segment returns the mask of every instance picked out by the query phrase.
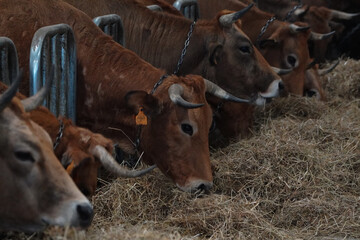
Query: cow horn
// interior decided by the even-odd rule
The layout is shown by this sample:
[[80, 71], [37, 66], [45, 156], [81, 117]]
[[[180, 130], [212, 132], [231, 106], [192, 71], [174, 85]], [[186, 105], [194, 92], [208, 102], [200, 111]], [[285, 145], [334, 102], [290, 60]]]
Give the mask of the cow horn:
[[0, 95], [0, 113], [2, 112], [15, 95], [18, 89], [21, 79], [21, 73], [19, 73], [16, 78], [11, 85], [4, 93]]
[[333, 65], [326, 69], [318, 69], [318, 74], [321, 76], [326, 75], [326, 74], [331, 72], [340, 62], [340, 60], [337, 60]]
[[155, 168], [156, 168], [156, 164], [148, 168], [141, 170], [129, 170], [119, 165], [114, 159], [108, 152], [105, 148], [99, 145], [96, 145], [92, 150], [92, 154], [99, 159], [104, 168], [113, 173], [117, 176], [119, 177], [123, 177], [132, 178], [141, 176], [149, 172]]
[[360, 13], [348, 13], [336, 10], [330, 10], [331, 14], [331, 18], [334, 18], [344, 20], [350, 20], [356, 17], [360, 16]]
[[335, 31], [330, 32], [325, 34], [316, 33], [311, 31], [310, 38], [310, 40], [324, 40], [328, 39], [333, 35], [335, 34]]
[[288, 69], [283, 69], [271, 66], [273, 67], [270, 67], [274, 70], [273, 71], [279, 75], [284, 75], [289, 73], [293, 71], [293, 70], [292, 68]]
[[168, 90], [169, 96], [172, 102], [187, 109], [190, 109], [202, 107], [205, 104], [201, 103], [199, 104], [191, 103], [185, 100], [182, 96], [184, 89], [180, 84], [172, 84], [169, 88]]
[[310, 27], [309, 26], [303, 27], [298, 26], [294, 24], [290, 24], [289, 27], [291, 32], [294, 33], [303, 32], [307, 31]]
[[224, 27], [228, 27], [232, 25], [232, 23], [236, 22], [239, 19], [246, 13], [255, 5], [252, 3], [243, 9], [237, 12], [228, 14], [222, 15], [219, 19], [220, 24]]
[[32, 111], [33, 110], [39, 106], [43, 101], [49, 92], [52, 85], [53, 79], [55, 78], [54, 73], [55, 75], [54, 67], [55, 66], [53, 66], [50, 71], [50, 75], [48, 76], [51, 76], [46, 84], [34, 95], [28, 98], [21, 101], [23, 105], [26, 112]]
[[299, 8], [295, 10], [293, 14], [298, 17], [305, 15], [307, 13], [309, 9], [309, 7], [304, 8], [306, 9], [302, 8]]
[[207, 92], [221, 99], [228, 100], [226, 101], [231, 101], [241, 103], [248, 103], [251, 101], [249, 100], [238, 98], [230, 94], [215, 84], [210, 81], [206, 79], [204, 79], [205, 84], [206, 88], [206, 92]]

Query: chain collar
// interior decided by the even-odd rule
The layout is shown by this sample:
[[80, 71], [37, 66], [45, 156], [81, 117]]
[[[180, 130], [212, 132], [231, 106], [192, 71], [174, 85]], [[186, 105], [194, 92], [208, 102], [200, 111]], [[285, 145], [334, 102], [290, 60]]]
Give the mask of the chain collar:
[[259, 35], [258, 35], [256, 43], [257, 43], [257, 46], [260, 46], [260, 41], [262, 37], [271, 23], [276, 20], [276, 17], [274, 16], [268, 20], [262, 28]]
[[294, 6], [292, 10], [289, 11], [283, 21], [288, 21], [292, 14], [298, 9], [302, 7], [302, 1], [300, 0], [298, 5]]
[[59, 120], [60, 126], [59, 125], [59, 130], [54, 143], [53, 146], [53, 150], [55, 150], [57, 146], [58, 146], [63, 135], [64, 125], [63, 121], [61, 120]]
[[[195, 21], [191, 24], [190, 29], [187, 35], [187, 39], [185, 40], [184, 47], [182, 50], [180, 58], [177, 64], [176, 70], [172, 73], [175, 75], [177, 75], [182, 64], [188, 48], [190, 41], [190, 39], [192, 35], [196, 21]], [[137, 153], [139, 153], [140, 141], [141, 134], [142, 130], [142, 126], [140, 124], [137, 128], [136, 133], [136, 139], [134, 143], [134, 146]], [[169, 75], [167, 74], [165, 74], [160, 77], [160, 79], [154, 85], [152, 90], [150, 92], [151, 96], [153, 94], [156, 90], [163, 82]]]
[[196, 22], [197, 21], [195, 21], [191, 24], [190, 29], [187, 35], [187, 39], [185, 40], [184, 47], [182, 50], [180, 58], [178, 61], [177, 66], [174, 72], [172, 73], [175, 75], [177, 75], [183, 62], [184, 58], [186, 54], [187, 49], [190, 42], [190, 39], [192, 35]]

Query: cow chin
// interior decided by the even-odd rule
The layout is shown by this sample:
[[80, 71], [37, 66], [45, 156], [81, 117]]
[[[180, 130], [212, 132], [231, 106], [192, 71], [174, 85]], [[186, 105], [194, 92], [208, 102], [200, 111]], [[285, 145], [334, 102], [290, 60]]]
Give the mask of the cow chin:
[[207, 194], [212, 187], [213, 185], [213, 183], [208, 181], [202, 180], [200, 180], [196, 179], [198, 180], [193, 180], [189, 182], [186, 185], [182, 186], [178, 185], [180, 184], [176, 184], [178, 188], [185, 192], [194, 193], [200, 191], [205, 191]]

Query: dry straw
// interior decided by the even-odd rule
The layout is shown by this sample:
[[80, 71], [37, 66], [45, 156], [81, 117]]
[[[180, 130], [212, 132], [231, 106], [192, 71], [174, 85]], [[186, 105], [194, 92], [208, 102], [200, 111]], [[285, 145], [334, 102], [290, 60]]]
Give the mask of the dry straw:
[[29, 235], [9, 233], [2, 236], [9, 239], [207, 239], [360, 239], [360, 85], [360, 62], [344, 59], [335, 70], [323, 79], [328, 101], [324, 102], [298, 97], [276, 100], [264, 109], [256, 109], [256, 124], [253, 137], [235, 142], [227, 147], [214, 151], [211, 156], [214, 172], [214, 188], [210, 195], [200, 196], [191, 195], [177, 190], [174, 185], [157, 170], [142, 178], [132, 179], [109, 179], [101, 182], [101, 186], [92, 200], [95, 210], [94, 222], [87, 231], [77, 231], [73, 229], [49, 228], [42, 234]]

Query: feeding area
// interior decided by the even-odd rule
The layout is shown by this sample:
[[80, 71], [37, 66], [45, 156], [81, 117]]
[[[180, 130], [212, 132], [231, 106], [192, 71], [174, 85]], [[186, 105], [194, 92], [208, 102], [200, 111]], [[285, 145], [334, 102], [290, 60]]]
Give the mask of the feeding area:
[[310, 98], [299, 97], [277, 98], [263, 108], [256, 109], [256, 124], [251, 137], [233, 142], [225, 148], [211, 149], [211, 160], [214, 179], [214, 185], [209, 194], [190, 194], [181, 191], [157, 169], [141, 178], [125, 179], [102, 175], [99, 179], [99, 186], [91, 201], [94, 207], [94, 219], [88, 230], [79, 230], [72, 228], [49, 227], [44, 232], [29, 234], [10, 232], [0, 234], [0, 239], [241, 239], [360, 239], [360, 71], [360, 62], [350, 59], [342, 59], [336, 69], [322, 78], [327, 100], [323, 102]]

